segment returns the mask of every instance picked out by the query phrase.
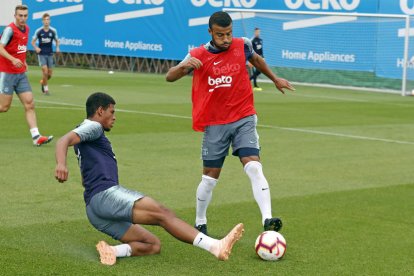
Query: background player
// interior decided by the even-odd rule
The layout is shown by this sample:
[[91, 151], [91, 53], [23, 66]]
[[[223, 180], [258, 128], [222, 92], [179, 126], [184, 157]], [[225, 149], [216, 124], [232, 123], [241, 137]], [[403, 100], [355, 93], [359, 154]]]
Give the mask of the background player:
[[[260, 29], [256, 27], [254, 31], [254, 36], [251, 41], [254, 52], [264, 58], [263, 49], [263, 40], [260, 36]], [[261, 74], [260, 70], [255, 67], [249, 63], [252, 69], [252, 75], [250, 76], [250, 80], [253, 80], [253, 84], [254, 88], [252, 88], [256, 91], [262, 91], [262, 87], [261, 89], [257, 84], [257, 77]]]
[[24, 5], [18, 5], [15, 9], [15, 22], [8, 25], [4, 30], [0, 39], [0, 112], [7, 112], [11, 105], [14, 91], [16, 93], [24, 107], [26, 120], [28, 124], [32, 137], [34, 146], [40, 146], [49, 142], [53, 139], [53, 136], [44, 136], [40, 135], [37, 124], [34, 101], [31, 87], [26, 74], [27, 68], [26, 59], [26, 55], [29, 32], [29, 28], [26, 24], [28, 16], [28, 8]]
[[246, 38], [232, 38], [232, 18], [225, 12], [216, 12], [209, 19], [209, 32], [212, 38], [210, 42], [192, 50], [180, 64], [169, 69], [166, 76], [167, 81], [173, 82], [194, 71], [192, 90], [193, 112], [193, 129], [197, 131], [204, 131], [202, 146], [203, 174], [196, 195], [197, 208], [196, 213], [196, 228], [207, 234], [207, 224], [206, 211], [212, 197], [212, 192], [218, 181], [219, 176], [230, 146], [232, 145], [233, 155], [238, 156], [251, 182], [254, 196], [262, 215], [262, 221], [265, 230], [272, 230], [279, 231], [282, 226], [282, 221], [278, 218], [272, 218], [271, 200], [268, 182], [263, 173], [259, 155], [259, 138], [256, 130], [257, 120], [253, 97], [253, 92], [245, 64], [247, 60], [273, 81], [277, 89], [283, 93], [284, 88], [295, 90], [287, 80], [277, 77], [268, 67], [263, 58], [253, 51], [251, 41]]
[[[41, 89], [44, 94], [49, 96], [48, 80], [52, 77], [52, 73], [54, 65], [53, 52], [53, 40], [56, 44], [56, 53], [60, 52], [58, 35], [56, 29], [50, 26], [50, 15], [46, 12], [42, 17], [43, 26], [36, 30], [32, 39], [32, 45], [38, 55], [39, 65], [42, 69]], [[36, 41], [38, 41], [38, 46], [36, 45]]]
[[60, 183], [68, 180], [68, 172], [66, 164], [67, 151], [69, 146], [73, 146], [79, 161], [83, 184], [85, 188], [84, 197], [86, 204], [86, 210], [89, 221], [96, 229], [124, 243], [116, 246], [109, 246], [105, 241], [100, 241], [97, 245], [102, 264], [113, 265], [116, 261], [116, 257], [139, 256], [159, 253], [161, 245], [159, 239], [139, 224], [152, 225], [159, 225], [176, 238], [184, 242], [192, 244], [208, 251], [221, 260], [227, 260], [234, 243], [241, 237], [243, 230], [243, 224], [237, 224], [228, 235], [220, 241], [205, 235], [175, 216], [173, 212], [151, 198], [135, 191], [129, 190], [119, 185], [117, 161], [109, 141], [103, 131], [110, 131], [115, 121], [115, 101], [107, 94], [98, 92], [89, 96], [86, 103], [87, 118], [82, 124], [59, 139], [56, 145], [56, 162], [55, 177]]

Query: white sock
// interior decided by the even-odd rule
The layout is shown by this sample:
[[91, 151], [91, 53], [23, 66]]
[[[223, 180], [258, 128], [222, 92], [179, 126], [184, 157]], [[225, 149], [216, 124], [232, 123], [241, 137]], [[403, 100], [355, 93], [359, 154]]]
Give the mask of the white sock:
[[39, 131], [37, 127], [33, 128], [31, 128], [30, 131], [31, 135], [33, 139], [39, 137], [37, 136], [41, 136], [40, 135]]
[[132, 250], [129, 244], [119, 244], [121, 245], [111, 246], [111, 248], [115, 250], [116, 257], [130, 257], [132, 253]]
[[43, 87], [45, 91], [48, 91], [48, 85], [44, 85]]
[[208, 236], [200, 232], [199, 233], [196, 237], [193, 242], [193, 245], [203, 249], [210, 252], [211, 253], [216, 256], [218, 255], [218, 251], [219, 249], [218, 245], [219, 241]]
[[264, 219], [272, 217], [271, 204], [271, 199], [269, 187], [268, 183], [263, 173], [261, 163], [257, 161], [250, 161], [245, 165], [244, 170], [250, 179], [252, 186], [254, 197], [260, 209], [262, 216], [262, 222], [264, 225]]
[[218, 181], [218, 180], [213, 178], [206, 175], [202, 175], [202, 179], [197, 189], [196, 196], [196, 202], [197, 200], [196, 207], [196, 225], [206, 224], [207, 222], [206, 214], [208, 206], [212, 198], [212, 191], [216, 185]]

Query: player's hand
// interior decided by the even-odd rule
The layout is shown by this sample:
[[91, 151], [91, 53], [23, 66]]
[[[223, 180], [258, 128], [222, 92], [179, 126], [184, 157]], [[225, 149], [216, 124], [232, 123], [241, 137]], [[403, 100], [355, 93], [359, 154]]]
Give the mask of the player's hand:
[[183, 65], [186, 69], [190, 70], [194, 69], [198, 69], [203, 65], [201, 61], [198, 59], [194, 57], [191, 57], [191, 58], [184, 62]]
[[15, 67], [20, 68], [24, 66], [24, 64], [20, 59], [14, 58], [12, 61], [12, 63]]
[[285, 94], [284, 90], [282, 89], [287, 89], [293, 91], [295, 91], [295, 89], [291, 84], [290, 82], [285, 79], [281, 78], [276, 78], [278, 79], [274, 82], [277, 89], [284, 94]]
[[35, 50], [38, 55], [41, 51], [42, 50], [38, 47], [36, 47]]
[[66, 166], [61, 164], [57, 164], [55, 170], [55, 178], [61, 183], [65, 182], [68, 178], [68, 170]]
[[253, 68], [254, 66], [249, 62], [247, 62], [247, 64], [249, 68]]

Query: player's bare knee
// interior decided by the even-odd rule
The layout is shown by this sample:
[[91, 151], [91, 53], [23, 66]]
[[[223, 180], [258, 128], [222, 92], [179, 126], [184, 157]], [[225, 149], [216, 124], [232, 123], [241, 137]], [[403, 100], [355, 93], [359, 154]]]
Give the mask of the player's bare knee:
[[151, 253], [152, 254], [160, 254], [161, 250], [161, 244], [159, 241], [158, 243], [152, 244]]
[[0, 113], [2, 113], [6, 112], [10, 109], [10, 105], [6, 105], [8, 104], [4, 105], [0, 105]]
[[34, 101], [30, 101], [32, 102], [25, 103], [24, 106], [25, 110], [27, 111], [34, 110], [35, 108], [35, 106]]
[[160, 204], [159, 211], [159, 222], [161, 226], [164, 222], [167, 222], [176, 217], [175, 213], [171, 210], [161, 205]]

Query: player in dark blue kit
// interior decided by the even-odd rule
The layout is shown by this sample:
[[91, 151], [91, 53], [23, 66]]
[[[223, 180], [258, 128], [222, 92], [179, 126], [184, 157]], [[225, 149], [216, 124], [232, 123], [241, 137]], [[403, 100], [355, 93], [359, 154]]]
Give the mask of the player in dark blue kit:
[[[56, 44], [56, 53], [60, 52], [58, 35], [56, 29], [50, 26], [50, 14], [45, 13], [42, 17], [43, 26], [36, 30], [32, 39], [32, 45], [38, 55], [39, 64], [42, 68], [42, 72], [41, 89], [45, 95], [49, 95], [48, 81], [52, 76], [53, 69], [54, 65], [53, 54], [53, 40]], [[39, 41], [38, 46], [36, 45], [36, 41]]]
[[176, 217], [174, 213], [153, 199], [138, 192], [119, 186], [117, 160], [112, 150], [111, 144], [105, 135], [104, 131], [110, 131], [115, 121], [115, 100], [107, 94], [98, 92], [89, 96], [86, 103], [87, 118], [77, 127], [59, 139], [56, 145], [56, 162], [55, 177], [60, 183], [68, 180], [68, 170], [66, 164], [67, 151], [69, 146], [74, 146], [75, 152], [78, 158], [84, 189], [84, 199], [86, 203], [86, 213], [91, 224], [98, 230], [123, 243], [112, 247], [104, 241], [100, 241], [96, 246], [100, 256], [101, 263], [108, 265], [114, 265], [117, 257], [140, 256], [160, 253], [161, 244], [159, 238], [138, 224], [153, 225], [159, 225], [178, 240], [189, 243], [208, 251], [220, 260], [227, 260], [234, 244], [241, 236], [244, 227], [241, 223], [235, 226], [226, 237], [220, 240], [214, 239], [200, 232], [182, 220]]
[[[254, 38], [251, 40], [253, 48], [254, 52], [264, 58], [263, 51], [263, 41], [260, 37], [260, 30], [259, 28], [255, 28], [254, 34]], [[261, 89], [257, 84], [257, 78], [261, 73], [256, 67], [252, 66], [251, 67], [252, 71], [252, 75], [250, 76], [250, 80], [253, 80], [254, 90], [257, 91], [262, 91], [262, 87]]]

